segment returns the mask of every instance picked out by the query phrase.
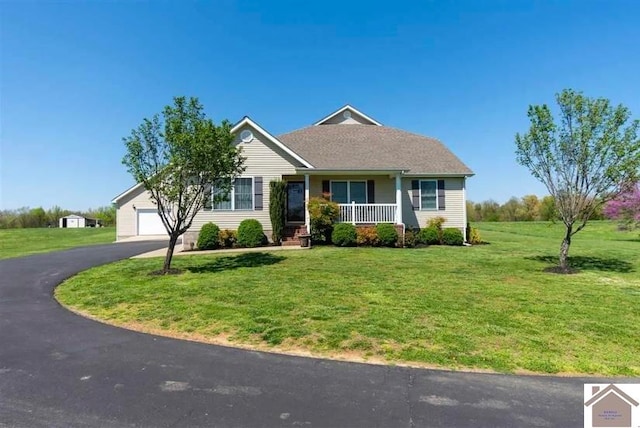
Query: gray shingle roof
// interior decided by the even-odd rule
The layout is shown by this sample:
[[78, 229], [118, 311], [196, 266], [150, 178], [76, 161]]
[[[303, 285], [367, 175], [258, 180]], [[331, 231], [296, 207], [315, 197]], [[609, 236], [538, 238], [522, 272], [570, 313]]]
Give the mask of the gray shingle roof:
[[356, 170], [379, 169], [405, 169], [411, 174], [419, 174], [472, 175], [472, 171], [438, 140], [397, 129], [383, 126], [347, 124], [321, 125], [308, 127], [279, 136], [279, 140], [317, 168], [326, 169], [351, 169]]

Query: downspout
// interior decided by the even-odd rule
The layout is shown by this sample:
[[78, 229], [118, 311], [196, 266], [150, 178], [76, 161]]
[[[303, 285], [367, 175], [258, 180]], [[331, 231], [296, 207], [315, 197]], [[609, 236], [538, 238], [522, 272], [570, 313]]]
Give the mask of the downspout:
[[466, 177], [463, 177], [462, 189], [463, 203], [463, 232], [464, 242], [468, 244], [467, 229], [468, 220], [467, 215], [466, 192]]

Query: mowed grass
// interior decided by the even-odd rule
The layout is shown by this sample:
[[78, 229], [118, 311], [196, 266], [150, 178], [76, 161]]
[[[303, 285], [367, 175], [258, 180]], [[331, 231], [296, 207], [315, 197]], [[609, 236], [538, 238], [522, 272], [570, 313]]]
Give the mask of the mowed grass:
[[161, 277], [147, 275], [161, 266], [161, 259], [128, 260], [86, 271], [62, 284], [55, 293], [63, 304], [115, 324], [140, 327], [179, 337], [215, 338], [221, 336], [239, 344], [282, 350], [304, 350], [319, 355], [338, 356], [344, 355], [453, 368], [488, 369], [503, 372], [532, 372], [640, 376], [640, 244], [637, 233], [616, 231], [614, 223], [593, 223], [577, 235], [571, 248], [572, 260], [581, 273], [570, 275], [546, 274], [543, 269], [555, 263], [562, 235], [561, 226], [544, 223], [507, 223], [479, 224], [484, 239], [491, 244], [471, 247], [434, 247], [415, 249], [353, 248], [318, 247], [311, 250], [175, 257], [175, 267], [185, 270], [182, 275]]
[[112, 227], [108, 228], [37, 228], [15, 229], [0, 229], [0, 259], [24, 256], [38, 253], [42, 253], [82, 246], [109, 243], [115, 241], [115, 228]]

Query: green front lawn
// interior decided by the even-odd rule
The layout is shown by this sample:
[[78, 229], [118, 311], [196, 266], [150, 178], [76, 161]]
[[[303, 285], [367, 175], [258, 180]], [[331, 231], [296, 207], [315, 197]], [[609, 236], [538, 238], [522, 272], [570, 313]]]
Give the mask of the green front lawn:
[[81, 246], [110, 243], [115, 241], [115, 228], [111, 227], [107, 228], [37, 228], [15, 229], [0, 229], [0, 259], [24, 256], [39, 253], [43, 253]]
[[161, 259], [128, 260], [86, 271], [62, 284], [55, 295], [65, 305], [108, 322], [175, 336], [214, 341], [221, 336], [238, 344], [281, 350], [308, 351], [317, 355], [350, 356], [446, 367], [489, 369], [504, 372], [585, 373], [608, 375], [640, 376], [640, 244], [635, 233], [617, 232], [613, 223], [595, 223], [576, 236], [571, 253], [580, 273], [568, 276], [545, 273], [541, 270], [555, 262], [562, 234], [560, 227], [541, 223], [508, 223], [480, 224], [480, 231], [489, 245], [470, 247], [432, 247], [420, 249], [350, 248], [315, 248], [311, 250], [175, 257], [175, 267], [186, 271], [178, 276], [153, 277], [146, 274], [161, 267]]

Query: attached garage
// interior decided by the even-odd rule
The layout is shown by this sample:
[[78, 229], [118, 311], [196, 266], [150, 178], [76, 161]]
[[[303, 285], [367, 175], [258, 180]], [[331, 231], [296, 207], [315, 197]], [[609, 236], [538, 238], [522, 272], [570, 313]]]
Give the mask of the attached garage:
[[137, 235], [166, 235], [167, 233], [166, 229], [158, 213], [157, 209], [137, 209]]

